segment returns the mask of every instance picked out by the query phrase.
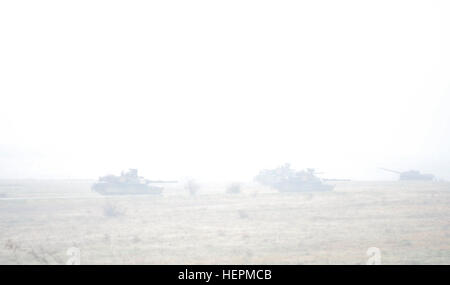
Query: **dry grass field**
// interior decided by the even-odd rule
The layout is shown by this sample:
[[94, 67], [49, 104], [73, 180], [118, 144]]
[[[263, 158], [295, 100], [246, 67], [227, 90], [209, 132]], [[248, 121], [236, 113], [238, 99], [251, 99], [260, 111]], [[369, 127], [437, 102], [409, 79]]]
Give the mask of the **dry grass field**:
[[333, 192], [315, 193], [281, 194], [252, 184], [243, 184], [241, 194], [227, 194], [225, 186], [204, 186], [196, 196], [189, 196], [182, 185], [169, 189], [161, 196], [135, 196], [103, 197], [90, 191], [91, 181], [0, 181], [0, 264], [65, 264], [68, 258], [67, 248], [78, 247], [81, 253], [81, 264], [365, 264], [368, 258], [366, 252], [371, 246], [381, 249], [381, 264], [450, 264], [450, 184], [442, 182], [405, 183], [401, 182], [338, 182]]

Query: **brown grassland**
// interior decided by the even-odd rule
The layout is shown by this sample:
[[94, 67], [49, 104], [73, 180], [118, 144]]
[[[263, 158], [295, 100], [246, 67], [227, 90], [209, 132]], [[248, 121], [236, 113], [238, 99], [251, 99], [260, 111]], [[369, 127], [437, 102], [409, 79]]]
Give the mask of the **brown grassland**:
[[68, 258], [67, 249], [74, 246], [81, 250], [81, 264], [365, 264], [368, 258], [366, 252], [369, 247], [380, 248], [382, 264], [450, 264], [450, 184], [443, 182], [338, 182], [333, 192], [282, 194], [251, 184], [243, 184], [241, 194], [227, 194], [225, 188], [204, 185], [198, 195], [192, 196], [181, 186], [168, 189], [163, 196], [134, 196], [104, 197], [90, 191], [91, 181], [42, 181], [32, 180], [10, 181], [0, 181], [0, 264], [65, 264]]

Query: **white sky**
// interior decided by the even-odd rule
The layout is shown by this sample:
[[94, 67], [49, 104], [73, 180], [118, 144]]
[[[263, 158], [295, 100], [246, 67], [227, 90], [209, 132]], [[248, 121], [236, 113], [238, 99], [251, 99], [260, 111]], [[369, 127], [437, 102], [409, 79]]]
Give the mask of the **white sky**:
[[135, 166], [147, 178], [176, 178], [190, 176], [206, 179], [251, 179], [259, 170], [289, 162], [296, 168], [315, 167], [325, 171], [326, 177], [361, 179], [396, 179], [395, 175], [381, 172], [377, 166], [405, 170], [416, 168], [450, 180], [450, 1], [244, 1], [90, 1], [0, 1], [0, 178], [92, 178]]

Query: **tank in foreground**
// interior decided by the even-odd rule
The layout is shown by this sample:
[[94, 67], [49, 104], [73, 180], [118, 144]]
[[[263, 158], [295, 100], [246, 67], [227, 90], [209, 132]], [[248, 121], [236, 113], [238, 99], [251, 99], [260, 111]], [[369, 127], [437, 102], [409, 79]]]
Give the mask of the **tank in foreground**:
[[271, 187], [281, 192], [316, 192], [331, 191], [334, 187], [333, 185], [325, 184], [322, 179], [316, 176], [314, 169], [310, 168], [300, 171], [296, 171], [290, 168], [290, 164], [286, 164], [283, 166], [269, 170], [263, 170], [255, 177], [255, 181], [267, 186]]
[[138, 175], [138, 169], [130, 169], [126, 172], [122, 172], [120, 176], [110, 175], [100, 177], [98, 181], [92, 185], [92, 190], [100, 194], [105, 195], [127, 195], [150, 194], [161, 194], [163, 190], [163, 186], [151, 185], [149, 184], [172, 183], [178, 183], [175, 181], [153, 181], [145, 179]]

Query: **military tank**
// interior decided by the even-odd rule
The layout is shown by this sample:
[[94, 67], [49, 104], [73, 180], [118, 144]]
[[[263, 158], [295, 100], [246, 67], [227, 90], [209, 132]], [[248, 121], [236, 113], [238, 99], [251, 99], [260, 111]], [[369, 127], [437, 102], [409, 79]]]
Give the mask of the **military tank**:
[[282, 166], [274, 169], [266, 170], [262, 170], [253, 180], [282, 192], [316, 192], [331, 191], [334, 187], [333, 185], [325, 184], [322, 179], [317, 176], [316, 175], [315, 169], [311, 168], [305, 169], [307, 170], [296, 171], [292, 169], [288, 163]]
[[431, 174], [426, 174], [419, 172], [421, 171], [414, 170], [404, 171], [404, 172], [392, 170], [384, 168], [379, 168], [382, 170], [399, 174], [399, 180], [402, 181], [431, 181], [435, 180], [435, 176]]
[[150, 185], [150, 184], [173, 183], [177, 183], [177, 181], [154, 181], [145, 179], [138, 175], [138, 169], [129, 169], [128, 171], [122, 172], [120, 176], [112, 175], [108, 175], [100, 177], [97, 182], [93, 184], [91, 190], [103, 195], [126, 195], [149, 194], [161, 194], [163, 190], [163, 187], [159, 185]]

